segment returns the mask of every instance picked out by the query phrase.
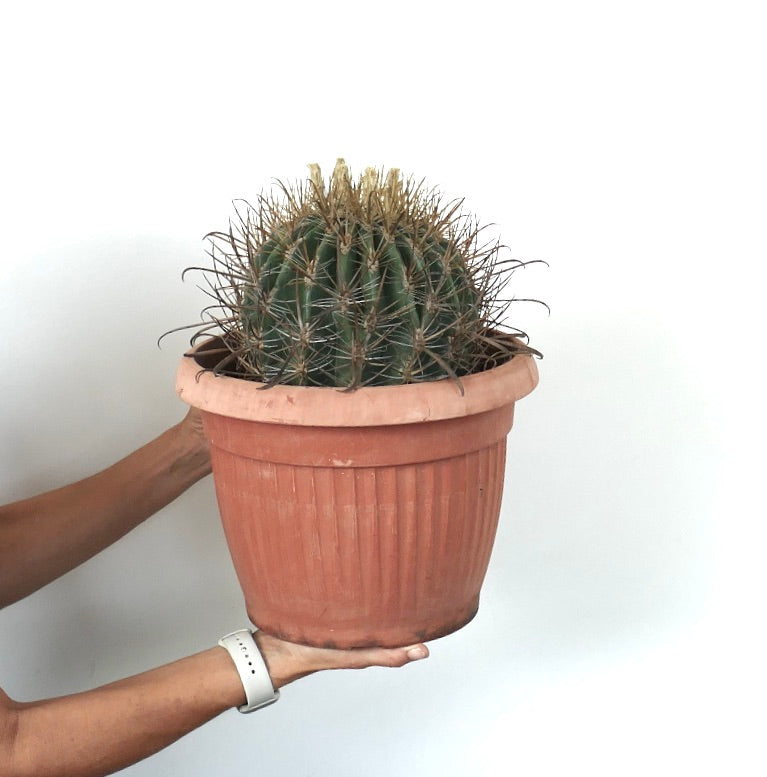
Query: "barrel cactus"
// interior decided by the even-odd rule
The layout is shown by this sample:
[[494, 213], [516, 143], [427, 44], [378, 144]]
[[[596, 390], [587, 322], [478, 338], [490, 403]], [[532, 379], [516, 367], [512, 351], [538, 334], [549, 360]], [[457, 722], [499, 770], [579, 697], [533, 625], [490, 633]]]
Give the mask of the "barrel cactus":
[[511, 272], [524, 262], [500, 259], [501, 244], [481, 242], [478, 223], [461, 212], [461, 201], [445, 202], [439, 193], [391, 169], [387, 173], [369, 167], [356, 181], [340, 159], [327, 183], [317, 165], [310, 165], [310, 178], [292, 187], [279, 182], [275, 193], [260, 196], [256, 204], [239, 203], [228, 230], [207, 234], [213, 267], [195, 268], [204, 272], [215, 304], [207, 308], [197, 336], [217, 329], [223, 341], [216, 371], [273, 385], [280, 384], [352, 388], [409, 383], [461, 377], [487, 368], [520, 352], [532, 352], [523, 333], [501, 326], [510, 300], [500, 299]]

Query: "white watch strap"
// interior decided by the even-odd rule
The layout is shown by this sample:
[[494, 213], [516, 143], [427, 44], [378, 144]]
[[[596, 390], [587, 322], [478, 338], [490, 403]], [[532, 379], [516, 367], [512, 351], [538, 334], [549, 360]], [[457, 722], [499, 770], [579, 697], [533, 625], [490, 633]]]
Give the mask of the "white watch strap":
[[227, 650], [232, 658], [239, 674], [246, 694], [247, 703], [238, 707], [240, 713], [249, 713], [275, 702], [279, 697], [279, 690], [274, 689], [265, 663], [251, 632], [247, 628], [230, 633], [221, 638], [218, 644]]

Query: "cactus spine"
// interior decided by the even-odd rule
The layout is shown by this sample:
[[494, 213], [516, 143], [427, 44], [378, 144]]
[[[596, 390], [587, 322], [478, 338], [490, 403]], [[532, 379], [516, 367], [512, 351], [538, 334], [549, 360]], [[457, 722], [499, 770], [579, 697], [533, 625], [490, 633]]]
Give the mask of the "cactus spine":
[[365, 385], [389, 385], [460, 377], [486, 368], [489, 359], [504, 360], [516, 350], [532, 350], [495, 331], [500, 308], [498, 297], [509, 271], [521, 262], [498, 263], [499, 245], [479, 246], [479, 227], [460, 213], [460, 202], [443, 204], [440, 195], [390, 169], [386, 175], [370, 167], [356, 182], [340, 158], [327, 185], [317, 165], [310, 165], [310, 179], [295, 188], [280, 184], [277, 196], [260, 196], [256, 207], [244, 202], [227, 232], [209, 233], [214, 268], [203, 268], [222, 315], [210, 315], [214, 325], [220, 328], [230, 354], [222, 360], [220, 370], [268, 383], [354, 388]]

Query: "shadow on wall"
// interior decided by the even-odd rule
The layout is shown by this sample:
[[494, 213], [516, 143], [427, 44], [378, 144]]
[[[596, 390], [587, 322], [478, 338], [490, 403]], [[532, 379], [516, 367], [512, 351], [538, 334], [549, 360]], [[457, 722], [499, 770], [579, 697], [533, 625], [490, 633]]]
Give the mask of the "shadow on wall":
[[16, 266], [3, 278], [0, 322], [5, 332], [3, 390], [6, 410], [2, 424], [2, 481], [11, 500], [82, 477], [132, 449], [180, 418], [186, 409], [176, 398], [173, 387], [176, 364], [189, 339], [183, 333], [166, 338], [161, 349], [156, 345], [160, 335], [171, 328], [197, 319], [206, 298], [189, 282], [181, 282], [181, 271], [199, 259], [203, 250], [198, 240], [185, 242], [164, 237], [149, 236], [47, 248], [22, 270]]
[[[681, 629], [706, 607], [711, 573], [711, 492], [718, 463], [705, 395], [684, 362], [683, 344], [670, 339], [662, 326], [614, 315], [609, 322], [564, 316], [549, 321], [546, 337], [533, 342], [544, 352], [539, 389], [519, 404], [514, 429], [509, 440], [508, 476], [500, 527], [479, 616], [465, 636], [473, 641], [488, 629], [484, 650], [511, 658], [520, 669], [545, 671], [572, 661], [600, 662]], [[181, 284], [180, 271], [199, 260], [200, 244], [147, 237], [69, 247], [39, 260], [49, 270], [26, 285], [8, 282], [18, 292], [2, 312], [5, 331], [18, 331], [20, 321], [29, 321], [23, 336], [6, 339], [6, 413], [3, 417], [1, 478], [10, 500], [59, 485], [98, 470], [179, 419], [185, 411], [172, 390], [176, 364], [189, 339], [184, 333], [170, 336], [158, 350], [157, 337], [175, 326], [196, 320], [205, 299], [192, 283]], [[190, 586], [205, 590], [204, 577], [217, 567], [200, 562], [205, 553], [195, 551], [178, 559], [163, 593], [181, 600]], [[170, 521], [191, 537], [199, 531], [180, 513]], [[197, 580], [187, 580], [192, 561], [198, 563]], [[132, 546], [125, 545], [125, 560], [132, 560]], [[463, 635], [449, 641], [458, 649]], [[226, 597], [235, 589], [229, 577]], [[201, 621], [215, 617], [213, 607]], [[196, 505], [185, 503], [194, 516]]]
[[542, 343], [541, 386], [520, 404], [509, 444], [507, 482], [503, 514], [484, 599], [504, 600], [518, 648], [555, 663], [577, 660], [593, 663], [667, 637], [699, 617], [708, 605], [713, 571], [713, 530], [712, 497], [720, 455], [707, 417], [709, 409], [704, 393], [687, 370], [682, 345], [643, 324], [617, 318], [607, 332], [603, 321], [559, 322], [579, 337], [549, 330], [550, 344]]
[[[7, 304], [0, 310], [0, 321], [13, 336], [4, 340], [6, 370], [2, 381], [5, 406], [0, 429], [0, 499], [5, 503], [70, 483], [104, 468], [179, 421], [188, 409], [174, 394], [175, 369], [189, 339], [183, 333], [167, 338], [159, 349], [156, 339], [170, 328], [196, 319], [205, 299], [192, 283], [181, 284], [181, 270], [200, 259], [201, 244], [148, 236], [49, 249], [37, 257], [28, 282], [20, 285], [11, 273], [0, 281]], [[189, 653], [198, 637], [200, 650], [210, 644], [210, 634], [224, 633], [242, 625], [244, 609], [218, 518], [211, 481], [200, 482], [163, 511], [110, 548], [27, 599], [3, 611], [4, 633], [24, 633], [41, 621], [58, 637], [29, 647], [9, 645], [3, 660], [12, 679], [20, 667], [42, 667], [18, 675], [19, 688], [8, 688], [27, 698], [79, 690]]]

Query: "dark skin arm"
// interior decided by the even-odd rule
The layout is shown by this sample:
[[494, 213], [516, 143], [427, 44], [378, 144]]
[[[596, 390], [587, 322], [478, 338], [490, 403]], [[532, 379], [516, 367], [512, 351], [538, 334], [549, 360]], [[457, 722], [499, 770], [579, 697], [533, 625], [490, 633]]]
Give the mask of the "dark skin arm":
[[[153, 754], [224, 711], [245, 702], [245, 694], [231, 658], [223, 648], [215, 647], [159, 668], [86, 692], [44, 701], [18, 704], [0, 690], [0, 776], [7, 777], [92, 777], [110, 774]], [[346, 651], [317, 649], [288, 643], [257, 631], [256, 641], [264, 657], [274, 686], [280, 688], [296, 679], [320, 670], [382, 666], [401, 666], [427, 654], [424, 646], [395, 649], [372, 648]]]
[[199, 414], [192, 410], [184, 420], [141, 448], [102, 472], [73, 484], [0, 508], [0, 607], [6, 606], [26, 596], [79, 565], [126, 534], [211, 471], [209, 457]]
[[[151, 755], [227, 709], [245, 703], [245, 695], [238, 674], [228, 653], [218, 646], [158, 668], [82, 693], [30, 703], [15, 702], [0, 689], [0, 777], [92, 777], [109, 774]], [[74, 484], [0, 508], [0, 607], [13, 603], [69, 571], [121, 537], [211, 471], [199, 414], [192, 410], [182, 422], [103, 472]], [[394, 649], [327, 650], [295, 645], [258, 632], [255, 637], [276, 689], [318, 670], [378, 666], [400, 666], [428, 655], [425, 645]]]

